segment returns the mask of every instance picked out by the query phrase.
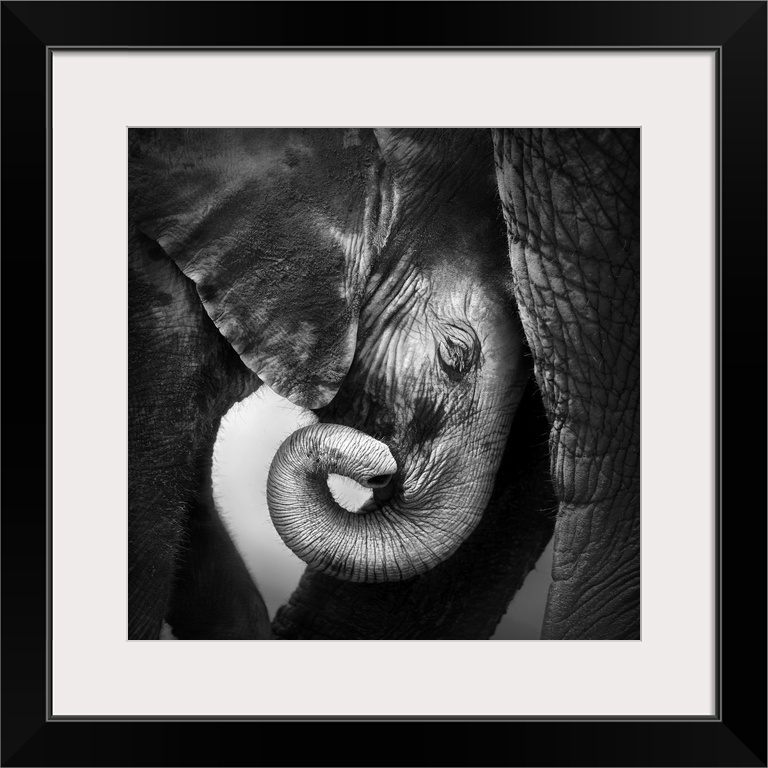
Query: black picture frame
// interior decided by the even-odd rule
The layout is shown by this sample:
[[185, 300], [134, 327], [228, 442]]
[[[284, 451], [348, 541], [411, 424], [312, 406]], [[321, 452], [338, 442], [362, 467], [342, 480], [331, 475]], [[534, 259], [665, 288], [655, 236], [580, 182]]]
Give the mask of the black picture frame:
[[[2, 528], [2, 766], [202, 765], [647, 766], [766, 766], [766, 568], [765, 427], [766, 275], [766, 2], [683, 2], [305, 3], [239, 2], [2, 2], [3, 328], [5, 447]], [[50, 51], [58, 47], [234, 47], [543, 48], [562, 47], [711, 49], [719, 54], [720, 218], [718, 224], [718, 431], [719, 611], [717, 716], [703, 720], [671, 719], [523, 718], [492, 723], [463, 718], [385, 721], [368, 718], [286, 720], [243, 723], [227, 721], [56, 721], [48, 718], [49, 614], [47, 564], [52, 553], [46, 535], [50, 501], [51, 299], [49, 279], [48, 102]], [[30, 415], [45, 423], [46, 435], [30, 426]], [[325, 726], [320, 733], [306, 734], [308, 724]], [[44, 449], [46, 482], [40, 473]]]

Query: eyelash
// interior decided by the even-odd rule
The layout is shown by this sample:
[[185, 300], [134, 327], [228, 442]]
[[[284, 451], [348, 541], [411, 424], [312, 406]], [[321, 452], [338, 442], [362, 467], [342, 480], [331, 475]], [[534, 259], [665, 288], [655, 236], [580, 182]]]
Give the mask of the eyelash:
[[437, 342], [437, 353], [438, 361], [442, 369], [453, 380], [459, 380], [463, 378], [475, 367], [479, 357], [479, 343], [474, 333], [469, 329], [451, 325], [449, 332]]

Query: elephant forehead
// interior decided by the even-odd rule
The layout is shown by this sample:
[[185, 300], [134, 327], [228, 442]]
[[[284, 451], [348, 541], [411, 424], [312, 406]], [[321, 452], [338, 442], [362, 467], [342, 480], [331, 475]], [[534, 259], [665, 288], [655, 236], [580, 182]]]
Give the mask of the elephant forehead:
[[515, 335], [512, 325], [515, 321], [515, 306], [510, 291], [503, 280], [483, 280], [454, 264], [439, 268], [422, 269], [418, 264], [404, 264], [387, 276], [375, 273], [371, 281], [375, 288], [367, 294], [361, 312], [361, 328], [366, 336], [403, 339], [412, 336], [414, 346], [424, 348], [449, 334], [452, 327], [468, 327], [482, 342], [494, 336], [507, 337]]
[[428, 274], [428, 292], [430, 306], [437, 322], [443, 317], [447, 320], [462, 319], [481, 329], [485, 326], [492, 330], [497, 326], [511, 320], [515, 314], [515, 306], [511, 276], [511, 270], [488, 270], [484, 272], [463, 266], [457, 258], [432, 267]]

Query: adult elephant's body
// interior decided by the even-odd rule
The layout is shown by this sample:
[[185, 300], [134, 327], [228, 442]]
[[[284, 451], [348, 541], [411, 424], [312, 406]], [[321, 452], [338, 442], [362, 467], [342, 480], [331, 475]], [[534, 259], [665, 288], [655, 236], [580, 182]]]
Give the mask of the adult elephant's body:
[[[323, 637], [341, 610], [365, 617], [347, 637], [487, 636], [549, 535], [545, 473], [537, 473], [534, 525], [496, 538], [519, 550], [512, 569], [505, 549], [488, 559], [497, 529], [480, 525], [526, 378], [493, 170], [491, 137], [483, 131], [157, 130], [130, 132], [130, 252], [129, 637], [156, 638], [166, 618], [179, 638], [269, 638], [265, 606], [214, 511], [210, 490], [210, 460], [218, 422], [229, 406], [265, 382], [282, 395], [319, 413], [320, 425], [288, 442], [276, 459], [270, 499], [274, 523], [288, 544], [312, 566], [308, 578], [332, 579], [339, 588], [311, 604], [301, 619], [308, 636]], [[355, 516], [334, 504], [319, 474], [338, 469], [359, 476], [375, 490], [368, 513]], [[476, 570], [493, 595], [480, 605], [468, 581], [447, 610], [445, 585], [470, 579]], [[424, 604], [433, 603], [434, 618], [424, 625]], [[473, 546], [483, 564], [478, 570], [471, 567]], [[456, 575], [441, 584], [439, 568]], [[505, 496], [497, 483], [495, 503]]]
[[191, 283], [153, 241], [133, 227], [129, 238], [129, 637], [133, 639], [157, 639], [163, 617], [171, 623], [177, 637], [208, 637], [214, 639], [269, 636], [267, 611], [217, 514], [212, 499], [210, 473], [213, 446], [220, 421], [233, 402], [258, 387], [258, 379], [240, 360], [207, 316]]
[[536, 377], [552, 427], [550, 435], [551, 473], [559, 504], [554, 549], [553, 582], [549, 594], [543, 637], [551, 639], [639, 639], [640, 595], [639, 534], [640, 345], [639, 305], [640, 165], [638, 129], [572, 130], [494, 130], [499, 189], [507, 224], [517, 303], [534, 360]]

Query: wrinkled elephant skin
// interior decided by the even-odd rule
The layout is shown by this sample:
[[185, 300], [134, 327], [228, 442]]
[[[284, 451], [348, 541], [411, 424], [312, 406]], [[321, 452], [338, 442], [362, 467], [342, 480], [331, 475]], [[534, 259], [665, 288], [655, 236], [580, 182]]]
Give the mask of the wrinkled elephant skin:
[[551, 473], [559, 507], [554, 546], [553, 584], [550, 588], [543, 634], [544, 639], [640, 639], [639, 483], [640, 387], [639, 264], [639, 129], [573, 130], [494, 130], [498, 182], [508, 231], [517, 302], [551, 428], [550, 435]]
[[[537, 393], [527, 393], [531, 415], [516, 420], [512, 432], [536, 447], [527, 453], [509, 447], [507, 437], [528, 376], [494, 174], [492, 141], [488, 131], [132, 129], [130, 133], [129, 516], [129, 637], [156, 638], [165, 619], [177, 638], [238, 639], [272, 637], [263, 601], [220, 522], [211, 499], [210, 462], [218, 423], [228, 408], [266, 382], [279, 394], [318, 413], [319, 425], [287, 441], [274, 463], [269, 507], [280, 535], [310, 566], [295, 596], [274, 627], [278, 637], [487, 637], [549, 537], [552, 525], [542, 437], [547, 430], [536, 414]], [[363, 515], [338, 508], [325, 485], [325, 474], [341, 469], [374, 488], [373, 506]], [[527, 506], [512, 527], [504, 516], [515, 481]], [[536, 466], [533, 483], [509, 480], [519, 468]], [[318, 583], [323, 597], [306, 603]]]

